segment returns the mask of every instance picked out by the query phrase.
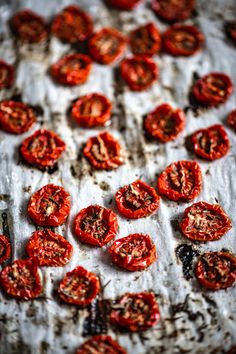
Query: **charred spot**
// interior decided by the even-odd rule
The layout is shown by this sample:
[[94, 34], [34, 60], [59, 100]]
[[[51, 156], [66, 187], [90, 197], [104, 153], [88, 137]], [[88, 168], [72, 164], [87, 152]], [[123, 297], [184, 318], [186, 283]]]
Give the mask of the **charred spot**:
[[89, 307], [88, 309], [89, 313], [85, 320], [83, 324], [83, 330], [82, 335], [84, 336], [100, 334], [107, 333], [108, 327], [108, 323], [107, 315], [109, 311], [108, 310], [109, 306], [108, 305], [108, 301], [96, 299]]
[[194, 258], [198, 256], [199, 254], [199, 252], [193, 249], [192, 246], [186, 244], [182, 244], [176, 248], [175, 252], [177, 256], [180, 260], [182, 264], [183, 274], [185, 279], [188, 280], [192, 278], [193, 276], [193, 264]]
[[30, 105], [30, 106], [37, 116], [43, 116], [44, 114], [44, 110], [41, 105]]

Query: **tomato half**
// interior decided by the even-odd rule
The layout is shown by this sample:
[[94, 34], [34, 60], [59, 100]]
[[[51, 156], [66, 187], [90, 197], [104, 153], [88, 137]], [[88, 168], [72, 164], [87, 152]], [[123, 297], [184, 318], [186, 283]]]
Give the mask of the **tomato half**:
[[227, 22], [225, 25], [226, 34], [232, 39], [235, 44], [236, 44], [236, 21], [230, 21], [232, 22]]
[[114, 340], [109, 336], [105, 335], [98, 335], [92, 337], [82, 344], [82, 345], [76, 352], [76, 354], [127, 354], [127, 353], [124, 348], [123, 348]]
[[193, 145], [193, 149], [196, 155], [208, 160], [215, 160], [220, 158], [224, 156], [228, 153], [230, 146], [230, 142], [227, 133], [222, 125], [217, 124], [209, 127], [205, 129], [201, 129], [197, 131], [191, 135], [191, 140]]
[[140, 180], [136, 180], [136, 181], [130, 184], [123, 187], [117, 191], [115, 198], [117, 207], [120, 213], [126, 217], [131, 219], [135, 219], [148, 216], [154, 212], [159, 206], [160, 198], [154, 188], [144, 182]]
[[220, 205], [216, 204], [211, 204], [204, 202], [198, 202], [185, 209], [184, 213], [184, 217], [180, 223], [180, 227], [182, 234], [188, 238], [193, 240], [204, 241], [214, 241], [219, 239], [228, 231], [232, 228], [232, 224], [229, 218], [225, 212]]
[[236, 258], [233, 254], [226, 252], [208, 252], [203, 254], [199, 259], [196, 266], [195, 273], [198, 280], [200, 284], [209, 289], [214, 290], [225, 289], [232, 286], [236, 279]]
[[157, 28], [154, 23], [147, 23], [147, 24], [139, 27], [132, 31], [130, 35], [130, 44], [132, 52], [136, 55], [140, 55], [151, 56], [158, 53], [160, 51], [161, 47], [161, 38], [159, 30]]
[[157, 183], [158, 189], [161, 195], [162, 195], [173, 201], [190, 201], [194, 199], [201, 191], [202, 185], [202, 175], [201, 170], [199, 164], [195, 161], [179, 161], [171, 164], [159, 175]]
[[0, 235], [0, 265], [8, 259], [10, 258], [11, 254], [11, 245], [8, 238], [4, 235]]
[[26, 9], [16, 13], [11, 19], [10, 23], [13, 31], [18, 38], [23, 41], [31, 43], [38, 43], [44, 41], [48, 36], [48, 32], [46, 24], [44, 18], [30, 10]]
[[120, 10], [131, 10], [135, 8], [142, 0], [106, 0], [107, 4]]
[[182, 21], [190, 17], [195, 7], [195, 0], [152, 0], [152, 5], [151, 5], [153, 10], [157, 15], [163, 19], [168, 22], [177, 22]]
[[126, 45], [126, 40], [122, 33], [113, 28], [104, 28], [97, 32], [93, 35], [89, 41], [89, 51], [93, 59], [98, 62], [102, 64], [110, 64], [117, 60], [124, 52]]
[[81, 242], [101, 247], [113, 239], [116, 235], [118, 228], [118, 221], [116, 215], [112, 210], [102, 207], [98, 205], [92, 205], [88, 207], [81, 210], [77, 215], [74, 221], [74, 230], [76, 235]]
[[117, 140], [112, 137], [108, 132], [104, 132], [95, 137], [91, 137], [87, 142], [85, 147], [83, 151], [84, 156], [85, 156], [93, 167], [97, 169], [104, 170], [111, 170], [117, 168], [124, 163], [123, 153], [120, 145]]
[[53, 34], [60, 39], [65, 42], [74, 43], [86, 40], [90, 37], [93, 31], [93, 25], [91, 17], [78, 6], [74, 5], [71, 5], [66, 7], [54, 18], [51, 29]]
[[58, 135], [53, 132], [43, 129], [38, 130], [32, 135], [24, 140], [21, 145], [20, 150], [21, 154], [25, 161], [32, 165], [33, 165], [40, 169], [45, 169], [54, 165], [62, 153], [65, 149], [66, 145]]
[[51, 66], [50, 72], [55, 81], [63, 85], [73, 86], [80, 85], [86, 82], [91, 71], [92, 65], [91, 59], [87, 55], [81, 54], [70, 54], [65, 56]]
[[112, 323], [120, 327], [123, 327], [132, 332], [144, 331], [157, 324], [160, 318], [159, 309], [153, 293], [142, 292], [144, 293], [128, 293], [122, 296], [116, 303], [111, 312], [110, 319]]
[[131, 90], [136, 91], [141, 91], [145, 90], [150, 87], [153, 83], [158, 77], [159, 70], [156, 64], [151, 58], [147, 57], [138, 56], [134, 56], [134, 57], [123, 60], [121, 64], [121, 74], [124, 80], [128, 85]]
[[3, 88], [10, 88], [13, 84], [15, 80], [15, 71], [14, 66], [9, 64], [2, 60], [0, 60], [0, 89]]
[[236, 109], [234, 110], [228, 115], [227, 120], [228, 125], [232, 127], [235, 131], [236, 133]]
[[224, 103], [227, 99], [232, 93], [234, 89], [233, 83], [229, 77], [225, 74], [216, 72], [213, 72], [200, 79], [194, 84], [192, 93], [194, 97], [198, 103], [204, 106], [212, 107]]
[[96, 93], [92, 93], [81, 97], [73, 104], [72, 111], [72, 116], [77, 122], [80, 126], [89, 128], [98, 126], [102, 126], [111, 118], [112, 104], [104, 95]]
[[73, 248], [71, 244], [65, 239], [60, 235], [53, 232], [49, 229], [45, 229], [43, 230], [35, 231], [30, 238], [27, 243], [26, 247], [26, 251], [29, 257], [36, 258], [39, 266], [63, 266], [68, 263], [72, 255]]
[[60, 283], [58, 291], [60, 298], [64, 301], [71, 304], [75, 304], [81, 307], [84, 307], [90, 304], [95, 298], [98, 294], [100, 289], [100, 282], [98, 277], [93, 273], [88, 271], [82, 267], [78, 266], [73, 270], [67, 273], [63, 279]]
[[120, 267], [130, 271], [136, 271], [145, 269], [155, 262], [157, 258], [156, 248], [149, 235], [141, 234], [131, 234], [126, 237], [116, 240], [113, 244], [108, 250], [112, 257], [112, 261]]
[[28, 206], [28, 214], [33, 221], [36, 225], [45, 226], [50, 226], [55, 227], [60, 225], [64, 223], [69, 215], [70, 209], [70, 197], [69, 193], [65, 191], [62, 187], [52, 184], [48, 184], [40, 189], [32, 195], [29, 201]]
[[14, 261], [11, 265], [5, 267], [0, 274], [0, 284], [6, 293], [10, 296], [25, 300], [33, 299], [39, 296], [42, 292], [42, 288], [41, 279], [38, 268], [37, 263], [34, 259], [28, 259], [24, 260], [18, 260]]
[[185, 126], [185, 115], [183, 111], [179, 109], [175, 109], [168, 104], [162, 104], [155, 108], [155, 110], [148, 114], [144, 121], [144, 127], [147, 133], [153, 138], [157, 140], [162, 142], [166, 142], [174, 140], [183, 130]]
[[173, 56], [190, 56], [202, 49], [204, 41], [204, 36], [195, 26], [191, 25], [187, 25], [175, 24], [168, 29], [162, 36], [163, 44], [163, 50], [167, 53]]

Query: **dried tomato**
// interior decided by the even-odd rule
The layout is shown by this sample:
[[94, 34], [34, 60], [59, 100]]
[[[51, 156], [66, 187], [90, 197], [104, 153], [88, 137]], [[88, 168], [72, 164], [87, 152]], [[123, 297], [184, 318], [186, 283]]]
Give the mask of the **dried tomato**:
[[60, 235], [53, 232], [49, 229], [45, 229], [43, 230], [35, 231], [27, 242], [26, 249], [28, 256], [31, 257], [36, 258], [39, 266], [62, 266], [68, 263], [72, 255], [73, 248], [71, 244], [65, 239]]
[[236, 109], [234, 110], [228, 115], [227, 120], [228, 125], [232, 127], [235, 131], [236, 133]]
[[131, 10], [137, 6], [142, 0], [106, 0], [107, 4], [120, 10]]
[[175, 201], [191, 201], [200, 193], [202, 185], [202, 175], [201, 170], [199, 164], [195, 161], [179, 161], [169, 165], [160, 175], [157, 183], [160, 194], [165, 196], [169, 199]]
[[195, 0], [152, 0], [152, 8], [155, 13], [160, 17], [166, 21], [169, 22], [177, 22], [182, 21], [190, 17], [195, 7]]
[[111, 323], [123, 327], [132, 332], [144, 331], [155, 325], [159, 320], [160, 316], [159, 309], [153, 293], [142, 292], [144, 293], [128, 293], [122, 296], [116, 303], [112, 310], [110, 317]]
[[173, 56], [190, 56], [201, 50], [204, 42], [204, 36], [195, 26], [191, 25], [187, 25], [175, 24], [168, 29], [163, 35], [162, 40], [163, 38], [163, 50], [167, 53]]
[[117, 168], [124, 163], [123, 153], [120, 145], [117, 140], [112, 137], [108, 132], [103, 132], [97, 136], [89, 138], [87, 142], [85, 147], [83, 151], [84, 156], [85, 156], [93, 167], [97, 169], [106, 170], [111, 170]]
[[136, 271], [145, 269], [155, 262], [157, 258], [156, 248], [149, 235], [141, 234], [131, 234], [126, 237], [116, 240], [113, 244], [109, 249], [109, 253], [111, 254], [113, 263], [117, 264], [120, 267], [130, 271]]
[[135, 219], [147, 216], [153, 213], [159, 206], [160, 198], [153, 187], [150, 186], [144, 182], [140, 180], [136, 180], [136, 181], [132, 183], [121, 188], [116, 194], [115, 198], [118, 210], [123, 215], [128, 218]]
[[157, 28], [154, 23], [147, 23], [147, 24], [139, 27], [131, 32], [130, 37], [130, 44], [132, 52], [136, 55], [142, 55], [151, 56], [158, 53], [160, 51], [161, 47], [161, 38], [159, 30]]
[[10, 88], [13, 84], [15, 80], [15, 70], [13, 66], [9, 64], [2, 60], [0, 60], [0, 89], [3, 88]]
[[195, 273], [198, 280], [200, 284], [209, 289], [214, 290], [225, 289], [232, 286], [236, 279], [236, 258], [233, 254], [226, 252], [208, 252], [203, 254], [199, 259], [196, 266]]
[[223, 126], [218, 124], [209, 127], [205, 129], [201, 129], [192, 134], [191, 139], [193, 145], [193, 149], [196, 155], [208, 160], [215, 160], [220, 158], [226, 155], [229, 150], [230, 146], [230, 142], [227, 134]]
[[92, 65], [91, 59], [87, 55], [81, 54], [70, 54], [65, 56], [51, 66], [50, 72], [55, 81], [63, 85], [73, 86], [80, 85], [86, 82], [90, 73]]
[[232, 22], [227, 22], [225, 25], [226, 34], [232, 39], [235, 44], [236, 44], [236, 21], [230, 21]]
[[25, 260], [18, 260], [14, 261], [11, 265], [5, 267], [0, 274], [0, 284], [8, 295], [25, 300], [33, 299], [39, 296], [42, 292], [42, 288], [41, 279], [38, 268], [37, 263], [35, 259], [27, 259]]
[[102, 64], [110, 64], [117, 60], [124, 52], [126, 45], [126, 40], [124, 36], [120, 32], [113, 28], [104, 28], [97, 32], [93, 35], [89, 41], [89, 51], [94, 60]]
[[65, 8], [57, 15], [53, 21], [52, 26], [52, 33], [63, 41], [71, 43], [74, 43], [86, 40], [90, 37], [93, 31], [93, 25], [91, 17], [78, 6], [74, 5], [70, 5]]
[[81, 210], [77, 215], [74, 221], [74, 230], [76, 235], [81, 242], [101, 247], [113, 239], [116, 235], [118, 228], [118, 223], [116, 215], [112, 210], [102, 207], [98, 205], [92, 205], [88, 207]]
[[98, 294], [100, 289], [100, 282], [98, 277], [93, 273], [88, 271], [82, 267], [78, 266], [73, 270], [67, 273], [60, 283], [58, 291], [60, 298], [64, 301], [71, 304], [75, 304], [81, 307], [84, 307], [90, 304]]
[[58, 135], [51, 131], [42, 129], [38, 130], [32, 135], [24, 140], [21, 145], [20, 150], [21, 154], [25, 161], [32, 165], [33, 165], [40, 169], [45, 169], [54, 165], [62, 153], [65, 149], [66, 145], [65, 144]]
[[136, 91], [141, 91], [145, 90], [150, 87], [153, 83], [158, 77], [159, 70], [155, 63], [152, 59], [148, 57], [138, 56], [134, 56], [134, 57], [123, 60], [121, 64], [121, 74], [125, 82], [127, 83], [131, 90]]
[[10, 22], [12, 29], [15, 34], [20, 40], [25, 41], [31, 43], [38, 43], [44, 41], [48, 36], [48, 30], [44, 18], [30, 10], [26, 9], [17, 13], [12, 17]]
[[104, 95], [96, 93], [92, 93], [81, 97], [73, 104], [72, 111], [72, 116], [77, 122], [80, 126], [89, 128], [97, 126], [102, 126], [109, 120], [111, 116], [112, 104]]
[[0, 265], [8, 259], [10, 258], [11, 254], [11, 245], [8, 238], [4, 235], [0, 235]]
[[233, 84], [230, 78], [226, 74], [215, 72], [213, 72], [200, 79], [194, 84], [192, 93], [196, 101], [200, 104], [204, 106], [212, 107], [224, 103], [227, 99], [232, 93], [234, 89]]
[[150, 136], [157, 140], [162, 142], [166, 142], [174, 140], [185, 127], [185, 116], [183, 111], [179, 109], [175, 109], [168, 104], [160, 104], [155, 110], [148, 114], [144, 121], [144, 125], [145, 129]]
[[76, 354], [127, 354], [127, 353], [124, 348], [123, 348], [114, 340], [109, 336], [105, 335], [97, 335], [92, 337], [82, 344], [82, 345], [76, 352]]
[[184, 213], [184, 217], [180, 223], [180, 228], [184, 236], [188, 238], [193, 240], [204, 241], [214, 241], [219, 239], [228, 231], [232, 228], [232, 224], [229, 218], [220, 205], [216, 204], [211, 204], [204, 202], [198, 202], [185, 209]]
[[32, 195], [29, 201], [28, 208], [28, 214], [33, 221], [36, 225], [45, 226], [50, 226], [54, 227], [63, 224], [67, 218], [69, 214], [70, 208], [70, 197], [69, 193], [65, 191], [62, 187], [52, 184], [48, 184], [40, 189]]

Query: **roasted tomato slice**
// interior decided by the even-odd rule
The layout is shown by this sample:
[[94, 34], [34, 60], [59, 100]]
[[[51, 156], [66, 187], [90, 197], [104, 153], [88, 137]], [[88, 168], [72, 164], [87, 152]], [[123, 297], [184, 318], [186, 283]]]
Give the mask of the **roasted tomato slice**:
[[227, 120], [228, 125], [232, 127], [236, 133], [236, 109], [234, 110], [228, 115]]
[[42, 129], [37, 131], [32, 135], [24, 140], [21, 145], [20, 150], [22, 156], [26, 162], [39, 168], [40, 169], [45, 169], [54, 165], [62, 153], [65, 149], [66, 145], [65, 144], [58, 135], [51, 131]]
[[195, 161], [178, 161], [170, 165], [159, 175], [157, 184], [160, 194], [167, 197], [169, 199], [175, 201], [191, 201], [200, 193], [202, 185], [202, 175], [201, 170], [199, 164]]
[[32, 195], [29, 201], [28, 208], [28, 214], [33, 221], [36, 225], [45, 226], [50, 226], [55, 227], [64, 223], [67, 218], [69, 214], [70, 208], [70, 197], [69, 193], [65, 191], [62, 187], [52, 184], [48, 184], [36, 192]]
[[35, 231], [30, 238], [27, 243], [26, 248], [27, 253], [29, 257], [36, 258], [39, 266], [62, 266], [68, 263], [72, 255], [73, 248], [71, 244], [65, 239], [60, 235], [53, 232], [49, 229], [45, 229], [43, 230]]
[[226, 34], [232, 39], [235, 44], [236, 44], [236, 21], [230, 21], [232, 22], [227, 22], [225, 25]]
[[190, 17], [195, 7], [195, 0], [152, 0], [152, 8], [155, 13], [160, 17], [166, 21], [169, 22], [177, 22], [182, 21]]
[[164, 33], [162, 38], [163, 40], [163, 50], [167, 53], [173, 56], [190, 56], [201, 50], [204, 42], [204, 36], [197, 28], [192, 25], [186, 25], [176, 24], [171, 27]]
[[93, 35], [89, 41], [89, 51], [94, 60], [102, 64], [110, 64], [117, 60], [124, 52], [126, 45], [126, 40], [124, 36], [120, 32], [113, 28], [103, 28], [98, 32]]
[[193, 95], [197, 102], [202, 105], [210, 107], [218, 105], [224, 103], [227, 99], [232, 93], [234, 88], [231, 79], [227, 75], [222, 73], [212, 72], [197, 81], [193, 87]]
[[180, 223], [180, 228], [184, 236], [188, 238], [193, 240], [204, 241], [214, 241], [219, 239], [228, 231], [232, 228], [232, 224], [229, 218], [220, 205], [216, 204], [211, 204], [204, 202], [198, 202], [189, 207], [185, 209], [184, 213], [184, 217]]
[[12, 17], [10, 22], [12, 29], [15, 34], [20, 40], [25, 41], [31, 43], [38, 43], [44, 41], [48, 36], [48, 32], [46, 24], [43, 18], [30, 10], [26, 9], [21, 11], [17, 13]]
[[116, 235], [118, 228], [118, 223], [116, 215], [112, 210], [102, 207], [98, 205], [92, 205], [88, 207], [81, 210], [77, 215], [74, 221], [74, 230], [76, 235], [81, 242], [101, 247], [113, 239]]
[[150, 186], [144, 182], [140, 180], [136, 180], [136, 181], [130, 184], [123, 187], [117, 191], [115, 198], [118, 210], [123, 215], [128, 218], [135, 219], [147, 216], [153, 213], [159, 206], [160, 198], [154, 188]]
[[168, 104], [162, 104], [153, 111], [146, 116], [144, 123], [144, 127], [147, 133], [152, 137], [157, 140], [162, 142], [166, 142], [174, 140], [178, 136], [180, 132], [182, 132], [185, 126], [185, 116], [183, 111], [179, 109], [175, 109]]
[[109, 249], [109, 253], [111, 254], [113, 263], [117, 264], [120, 267], [130, 271], [136, 271], [145, 269], [155, 262], [157, 258], [156, 248], [149, 235], [141, 234], [131, 234], [126, 237], [117, 240], [113, 244]]
[[114, 340], [109, 336], [105, 335], [98, 335], [92, 337], [82, 344], [82, 346], [77, 350], [76, 354], [127, 354], [127, 352]]
[[157, 28], [154, 23], [149, 23], [147, 24], [139, 27], [131, 32], [130, 37], [130, 44], [132, 52], [136, 55], [140, 55], [151, 56], [158, 53], [160, 51], [161, 47], [161, 38], [159, 30]]
[[199, 259], [196, 266], [195, 273], [197, 278], [201, 285], [209, 289], [214, 290], [225, 289], [232, 286], [236, 279], [236, 256], [230, 253], [221, 251], [223, 252], [208, 252], [203, 254]]
[[71, 304], [75, 304], [81, 307], [84, 307], [90, 304], [98, 294], [100, 289], [100, 282], [98, 277], [93, 273], [88, 271], [82, 267], [78, 266], [73, 270], [67, 273], [63, 279], [60, 283], [58, 291], [60, 298], [64, 301]]
[[229, 150], [230, 146], [230, 142], [227, 133], [222, 125], [214, 125], [205, 129], [201, 129], [196, 132], [191, 136], [191, 140], [193, 145], [193, 149], [196, 155], [208, 160], [215, 160], [220, 158], [226, 155]]
[[86, 82], [90, 73], [92, 65], [91, 59], [87, 55], [79, 54], [70, 54], [65, 56], [51, 66], [50, 72], [55, 81], [63, 85], [72, 86], [80, 85]]
[[91, 17], [86, 13], [82, 11], [80, 7], [75, 5], [70, 5], [62, 10], [62, 12], [57, 15], [53, 21], [52, 26], [52, 33], [63, 41], [71, 43], [75, 43], [79, 41], [83, 41], [88, 39], [91, 35], [93, 31], [93, 25]]
[[122, 327], [132, 332], [144, 331], [155, 325], [159, 320], [160, 316], [159, 309], [153, 293], [142, 292], [144, 293], [128, 293], [122, 296], [116, 303], [111, 312], [110, 319], [112, 323], [120, 327]]
[[9, 64], [2, 60], [0, 60], [0, 89], [3, 88], [10, 88], [13, 84], [15, 80], [15, 70], [13, 66]]
[[4, 235], [0, 235], [0, 265], [8, 259], [10, 258], [11, 254], [11, 245], [8, 238]]
[[108, 132], [103, 132], [97, 136], [89, 139], [88, 140], [85, 147], [83, 151], [84, 156], [85, 156], [93, 167], [97, 169], [104, 170], [111, 170], [117, 168], [124, 163], [123, 152], [118, 141], [111, 136]]
[[111, 116], [112, 104], [104, 95], [96, 93], [92, 93], [81, 97], [73, 104], [72, 111], [72, 116], [77, 122], [80, 126], [89, 128], [97, 126], [103, 126], [109, 120]]
[[120, 10], [131, 10], [137, 6], [141, 1], [142, 0], [106, 0], [107, 4]]
[[10, 265], [5, 267], [0, 274], [0, 284], [8, 295], [25, 300], [33, 299], [39, 296], [42, 292], [42, 288], [41, 279], [38, 268], [37, 263], [34, 259], [28, 259], [24, 260], [17, 260]]
[[147, 57], [138, 56], [134, 56], [134, 57], [123, 60], [121, 64], [121, 74], [125, 82], [127, 83], [131, 90], [136, 91], [141, 91], [145, 90], [150, 87], [153, 83], [158, 77], [159, 70], [156, 64], [151, 58]]

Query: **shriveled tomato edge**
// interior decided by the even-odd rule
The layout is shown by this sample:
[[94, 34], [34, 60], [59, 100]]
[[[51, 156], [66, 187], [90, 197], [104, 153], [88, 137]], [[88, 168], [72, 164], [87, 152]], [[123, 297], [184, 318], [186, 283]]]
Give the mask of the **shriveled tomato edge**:
[[159, 5], [158, 4], [158, 0], [152, 0], [151, 7], [155, 14], [167, 22], [171, 22], [170, 23], [182, 21], [190, 17], [195, 7], [195, 0], [189, 0], [188, 3], [188, 7], [186, 7], [185, 11], [183, 10], [177, 12], [176, 14], [172, 15], [173, 11], [166, 12], [161, 10]]
[[10, 258], [11, 254], [11, 246], [10, 241], [7, 236], [3, 235], [0, 235], [0, 245], [3, 244], [3, 246], [5, 249], [5, 253], [1, 256], [0, 257], [0, 265], [4, 262]]
[[[128, 354], [125, 349], [121, 347], [118, 343], [109, 336], [107, 335], [97, 335], [92, 337], [82, 344], [80, 348], [77, 350], [76, 354], [86, 354], [86, 352], [84, 350], [84, 348], [87, 344], [95, 342], [95, 343], [97, 342], [99, 346], [103, 347], [102, 346], [102, 342], [103, 343], [110, 345], [115, 351], [114, 354], [116, 353], [119, 354]], [[86, 347], [85, 349], [86, 351]]]
[[231, 111], [227, 118], [227, 122], [229, 126], [233, 128], [235, 131], [236, 133], [236, 109], [232, 110], [234, 111]]
[[106, 0], [106, 1], [108, 5], [120, 10], [132, 10], [143, 0], [133, 0], [132, 3], [129, 0], [130, 4], [128, 4], [128, 1], [124, 0]]
[[[131, 51], [132, 51], [134, 55], [139, 56], [151, 56], [158, 53], [161, 49], [161, 37], [160, 33], [158, 29], [153, 22], [150, 22], [145, 25], [140, 26], [134, 30], [130, 33], [130, 43]], [[154, 41], [152, 44], [152, 48], [142, 53], [139, 53], [135, 51], [135, 45], [136, 47], [135, 38], [136, 33], [143, 29], [143, 28], [147, 28], [147, 29], [151, 36]]]
[[2, 66], [6, 68], [8, 72], [7, 82], [5, 83], [1, 83], [0, 81], [0, 89], [5, 88], [9, 88], [14, 84], [15, 78], [15, 69], [13, 65], [9, 64], [2, 60], [0, 60], [0, 67]]

